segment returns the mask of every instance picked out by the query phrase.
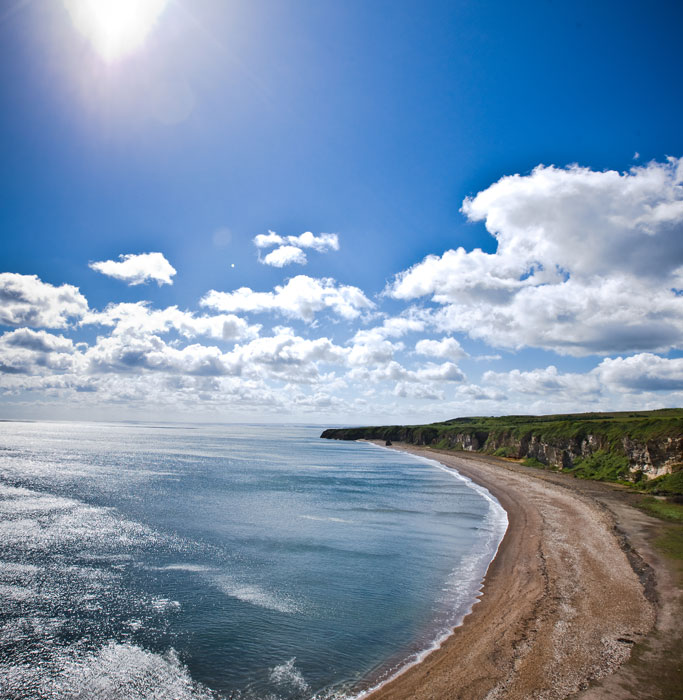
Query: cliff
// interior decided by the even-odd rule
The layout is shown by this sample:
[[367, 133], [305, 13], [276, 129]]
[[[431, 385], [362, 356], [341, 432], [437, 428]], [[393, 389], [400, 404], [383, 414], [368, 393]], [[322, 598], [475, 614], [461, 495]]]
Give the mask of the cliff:
[[345, 428], [325, 430], [320, 437], [331, 439], [374, 439], [398, 441], [447, 449], [472, 451], [510, 458], [524, 459], [534, 466], [555, 468], [574, 472], [578, 476], [602, 479], [639, 481], [666, 477], [683, 471], [683, 409], [663, 409], [654, 411], [611, 413], [594, 413], [536, 416], [466, 417], [425, 425]]

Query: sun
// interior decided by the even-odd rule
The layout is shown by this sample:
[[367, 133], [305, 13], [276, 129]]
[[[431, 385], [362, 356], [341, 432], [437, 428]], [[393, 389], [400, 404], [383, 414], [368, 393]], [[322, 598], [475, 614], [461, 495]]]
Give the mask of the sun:
[[133, 52], [141, 46], [163, 12], [168, 0], [63, 0], [77, 30], [86, 37], [96, 51], [106, 63], [112, 63]]

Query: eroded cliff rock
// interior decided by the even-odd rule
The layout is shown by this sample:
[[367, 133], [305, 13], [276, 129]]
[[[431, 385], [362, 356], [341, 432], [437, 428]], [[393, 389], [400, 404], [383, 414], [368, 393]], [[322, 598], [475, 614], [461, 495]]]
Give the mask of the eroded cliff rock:
[[683, 409], [664, 409], [658, 411], [615, 413], [572, 414], [553, 416], [519, 416], [459, 418], [441, 423], [413, 426], [386, 426], [332, 429], [325, 430], [321, 437], [333, 439], [379, 439], [458, 450], [480, 452], [518, 459], [526, 458], [559, 469], [579, 469], [583, 465], [596, 465], [605, 470], [605, 478], [652, 478], [671, 473], [683, 466]]

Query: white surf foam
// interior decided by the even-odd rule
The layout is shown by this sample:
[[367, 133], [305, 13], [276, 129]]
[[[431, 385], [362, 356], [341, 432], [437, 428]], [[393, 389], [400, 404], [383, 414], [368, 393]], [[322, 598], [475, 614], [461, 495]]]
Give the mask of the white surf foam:
[[301, 692], [305, 692], [309, 690], [309, 686], [300, 670], [295, 667], [296, 656], [286, 662], [271, 669], [270, 674], [270, 681], [276, 685], [295, 690]]
[[[421, 662], [430, 654], [441, 647], [444, 642], [453, 634], [453, 629], [461, 624], [480, 598], [483, 588], [483, 582], [489, 567], [495, 558], [508, 526], [507, 512], [487, 489], [452, 468], [432, 459], [407, 452], [401, 452], [406, 456], [434, 467], [465, 483], [468, 487], [480, 494], [487, 501], [488, 508], [484, 521], [485, 527], [481, 530], [486, 534], [480, 548], [476, 548], [462, 560], [449, 577], [445, 590], [452, 605], [452, 614], [447, 621], [447, 628], [441, 631], [431, 644], [408, 658], [376, 685], [355, 695], [352, 700], [361, 700], [404, 673], [413, 666]], [[363, 443], [379, 449], [397, 451], [375, 443], [362, 441]]]
[[172, 649], [164, 654], [153, 653], [134, 645], [111, 641], [93, 653], [85, 654], [74, 647], [62, 648], [49, 660], [37, 667], [30, 663], [11, 664], [0, 662], [0, 697], [31, 697], [37, 700], [170, 700], [214, 700], [215, 696], [207, 689], [191, 679], [189, 672]]

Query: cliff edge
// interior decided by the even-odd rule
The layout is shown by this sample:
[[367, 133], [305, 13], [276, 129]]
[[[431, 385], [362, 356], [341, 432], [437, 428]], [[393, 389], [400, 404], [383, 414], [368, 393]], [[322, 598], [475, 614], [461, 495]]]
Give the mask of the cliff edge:
[[675, 496], [683, 494], [683, 409], [659, 409], [661, 410], [611, 413], [592, 413], [534, 416], [465, 417], [424, 425], [374, 426], [328, 429], [322, 433], [321, 438], [346, 440], [373, 439], [396, 441], [459, 451], [479, 452], [505, 458], [522, 459], [529, 465], [572, 472], [578, 477], [615, 481], [619, 480], [640, 483], [649, 490]]

